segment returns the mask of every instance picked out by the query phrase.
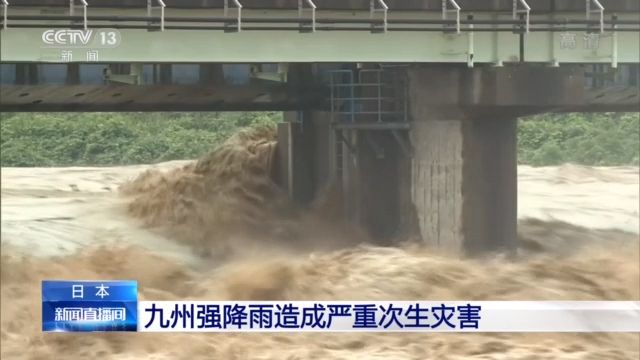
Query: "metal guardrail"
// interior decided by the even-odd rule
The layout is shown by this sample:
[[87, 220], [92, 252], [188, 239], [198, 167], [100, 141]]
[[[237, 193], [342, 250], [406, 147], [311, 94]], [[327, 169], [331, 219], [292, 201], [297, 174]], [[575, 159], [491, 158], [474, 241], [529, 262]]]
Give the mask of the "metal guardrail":
[[387, 33], [388, 27], [388, 12], [389, 8], [387, 4], [382, 0], [370, 0], [370, 19], [374, 19], [374, 14], [377, 12], [382, 12], [383, 14], [383, 31]]
[[[456, 33], [460, 33], [461, 31], [460, 20], [460, 15], [461, 7], [457, 4], [455, 0], [442, 0], [442, 18], [443, 20], [447, 20], [447, 13], [451, 13], [452, 12], [456, 14]], [[450, 10], [448, 7], [450, 4], [452, 7]]]
[[[640, 24], [634, 20], [617, 20], [616, 15], [609, 20], [604, 19], [604, 8], [599, 0], [586, 0], [586, 17], [565, 19], [532, 18], [531, 13], [532, 9], [526, 0], [512, 0], [512, 19], [486, 19], [474, 20], [471, 15], [465, 20], [461, 19], [461, 8], [455, 0], [442, 0], [442, 19], [424, 18], [389, 18], [389, 8], [385, 0], [370, 0], [369, 18], [318, 18], [319, 8], [313, 0], [298, 0], [298, 17], [242, 17], [243, 6], [239, 0], [231, 0], [236, 10], [235, 21], [229, 20], [229, 0], [224, 0], [224, 17], [165, 16], [166, 3], [162, 0], [147, 0], [147, 17], [113, 15], [87, 16], [87, 0], [69, 0], [69, 16], [53, 15], [8, 15], [8, 0], [0, 0], [3, 11], [2, 28], [14, 27], [19, 28], [61, 28], [70, 26], [57, 21], [69, 21], [72, 28], [78, 28], [81, 21], [83, 29], [87, 29], [90, 20], [93, 27], [109, 27], [119, 29], [176, 30], [229, 30], [230, 26], [236, 31], [247, 30], [267, 31], [272, 30], [292, 30], [299, 31], [310, 26], [311, 32], [324, 31], [369, 31], [373, 32], [406, 31], [435, 32], [510, 32], [515, 33], [584, 31], [593, 33], [595, 25], [599, 27], [599, 32], [603, 33], [606, 29], [613, 32], [640, 31]], [[311, 11], [311, 20], [303, 16], [305, 11]], [[82, 17], [75, 14], [78, 9], [82, 9]], [[376, 18], [375, 13], [382, 13], [382, 19]], [[154, 10], [159, 10], [159, 16], [154, 16]], [[598, 14], [598, 19], [592, 19], [594, 14]], [[450, 14], [455, 14], [455, 19], [450, 18]], [[243, 24], [253, 24], [245, 28]], [[45, 23], [49, 20], [55, 23]]]
[[309, 6], [311, 13], [312, 28], [312, 32], [316, 32], [316, 11], [317, 7], [313, 1], [311, 0], [298, 0], [298, 18], [302, 18], [304, 10], [304, 5], [305, 3]]
[[153, 10], [157, 10], [156, 9], [160, 11], [160, 30], [163, 31], [165, 30], [165, 8], [166, 6], [163, 0], [154, 0], [159, 4], [155, 6], [153, 4], [153, 0], [147, 0], [147, 17], [151, 18], [152, 16]]
[[[513, 0], [513, 9], [512, 13], [513, 15], [513, 19], [516, 20], [519, 13], [520, 14], [524, 14], [525, 16], [525, 28], [527, 33], [529, 32], [530, 26], [530, 14], [531, 8], [527, 3], [525, 0]], [[520, 9], [519, 10], [519, 3], [524, 8]]]
[[[586, 0], [586, 20], [589, 20], [591, 14], [595, 13], [599, 15], [600, 30], [600, 34], [604, 32], [604, 8], [599, 1], [600, 0]], [[591, 9], [592, 3], [595, 7], [595, 9]]]
[[87, 13], [87, 9], [88, 3], [84, 0], [79, 0], [81, 5], [77, 5], [75, 0], [70, 0], [69, 3], [69, 14], [70, 16], [74, 16], [74, 10], [78, 8], [82, 8], [83, 16], [83, 26], [85, 30], [88, 28]]
[[[63, 24], [59, 21], [83, 21], [83, 16], [37, 15], [8, 15], [9, 28], [77, 28], [82, 26]], [[458, 32], [457, 28], [448, 30], [447, 27], [457, 26], [457, 20], [405, 19], [389, 19], [387, 31], [430, 32]], [[223, 25], [229, 22], [229, 18], [219, 17], [204, 18], [200, 17], [164, 17], [165, 30], [228, 30], [228, 26]], [[121, 29], [142, 29], [153, 30], [154, 26], [149, 24], [150, 20], [160, 23], [161, 17], [121, 16], [87, 16], [88, 21], [92, 23], [94, 27]], [[460, 32], [498, 32], [525, 33], [526, 24], [524, 20], [474, 20], [460, 20]], [[234, 22], [234, 27], [241, 26], [241, 30], [265, 31], [277, 31], [286, 30], [299, 31], [301, 26], [305, 21], [298, 18], [266, 18], [255, 17], [241, 19], [241, 23]], [[573, 19], [563, 20], [537, 20], [531, 19], [529, 32], [593, 32], [593, 25], [599, 26], [598, 21]], [[378, 21], [365, 19], [316, 18], [316, 31], [371, 31], [371, 27], [367, 27], [362, 25], [374, 26]], [[614, 30], [618, 32], [640, 32], [640, 25], [637, 21], [619, 20], [604, 20], [604, 28]], [[473, 28], [461, 26], [474, 24]], [[189, 23], [199, 23], [194, 25], [186, 25]], [[173, 26], [168, 23], [179, 23]], [[255, 26], [246, 26], [251, 23]]]
[[[394, 84], [383, 78], [385, 74], [385, 69], [361, 69], [357, 71], [340, 69], [341, 70], [329, 70], [328, 75], [328, 82], [330, 93], [330, 110], [332, 123], [343, 126], [350, 126], [356, 123], [372, 124], [371, 118], [378, 123], [386, 122], [391, 127], [399, 121], [402, 122], [407, 121], [406, 110], [406, 94], [398, 94]], [[397, 102], [403, 102], [403, 109], [397, 109]]]
[[342, 69], [329, 71], [330, 103], [331, 107], [330, 114], [332, 127], [335, 132], [337, 142], [335, 166], [334, 172], [340, 177], [343, 172], [342, 163], [345, 154], [340, 144], [344, 144], [350, 154], [355, 154], [357, 147], [349, 133], [355, 131], [361, 132], [362, 138], [378, 157], [384, 156], [384, 147], [371, 132], [387, 132], [407, 157], [411, 157], [413, 152], [406, 131], [411, 128], [408, 116], [407, 90], [404, 77], [396, 78], [400, 83], [386, 80], [384, 75], [392, 75], [383, 68], [371, 69], [348, 70]]
[[[242, 29], [242, 13], [243, 5], [238, 1], [240, 0], [232, 0], [235, 6], [237, 11], [236, 18], [236, 29], [239, 33]], [[229, 7], [228, 0], [224, 0], [224, 13], [225, 19], [227, 16]]]
[[1, 2], [3, 10], [3, 28], [6, 29], [7, 29], [8, 23], [8, 18], [7, 20], [8, 12], [8, 8], [9, 4], [7, 0], [1, 0], [0, 2]]

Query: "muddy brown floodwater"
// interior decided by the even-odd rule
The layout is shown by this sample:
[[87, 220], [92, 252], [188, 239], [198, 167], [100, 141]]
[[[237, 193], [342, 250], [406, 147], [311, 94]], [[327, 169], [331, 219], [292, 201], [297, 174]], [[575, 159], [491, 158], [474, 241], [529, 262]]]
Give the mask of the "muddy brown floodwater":
[[569, 165], [541, 168], [519, 167], [519, 235], [522, 245], [515, 259], [499, 255], [478, 259], [452, 257], [408, 240], [395, 247], [370, 246], [362, 233], [336, 221], [332, 214], [332, 195], [307, 210], [295, 208], [269, 179], [270, 158], [275, 146], [273, 131], [252, 131], [239, 133], [215, 151], [194, 162], [176, 162], [145, 166], [92, 168], [2, 168], [1, 359], [477, 359], [638, 359], [640, 355], [640, 334], [213, 334], [79, 334], [41, 333], [40, 281], [44, 279], [138, 279], [141, 299], [156, 300], [280, 299], [299, 300], [640, 300], [640, 251], [638, 235], [639, 178], [638, 167], [594, 168]]

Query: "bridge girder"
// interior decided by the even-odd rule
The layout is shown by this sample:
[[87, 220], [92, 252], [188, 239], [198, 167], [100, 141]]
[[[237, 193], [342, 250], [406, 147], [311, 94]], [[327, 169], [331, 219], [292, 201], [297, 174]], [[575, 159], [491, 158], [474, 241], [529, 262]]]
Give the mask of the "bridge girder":
[[243, 10], [241, 23], [233, 16], [225, 16], [223, 9], [166, 9], [166, 17], [151, 16], [137, 8], [90, 8], [85, 25], [83, 16], [68, 16], [64, 9], [15, 6], [10, 9], [6, 29], [0, 31], [0, 62], [58, 63], [62, 62], [189, 63], [216, 62], [222, 63], [317, 62], [377, 62], [463, 63], [471, 66], [484, 63], [500, 65], [507, 63], [543, 63], [555, 66], [565, 63], [626, 63], [640, 63], [640, 12], [630, 12], [606, 15], [601, 26], [597, 18], [586, 19], [584, 12], [560, 13], [532, 13], [529, 21], [514, 19], [511, 13], [500, 12], [462, 13], [460, 23], [451, 17], [444, 19], [440, 11], [390, 11], [385, 25], [382, 18], [371, 17], [369, 11], [317, 11], [314, 32], [310, 26], [311, 18], [301, 17], [294, 9]]

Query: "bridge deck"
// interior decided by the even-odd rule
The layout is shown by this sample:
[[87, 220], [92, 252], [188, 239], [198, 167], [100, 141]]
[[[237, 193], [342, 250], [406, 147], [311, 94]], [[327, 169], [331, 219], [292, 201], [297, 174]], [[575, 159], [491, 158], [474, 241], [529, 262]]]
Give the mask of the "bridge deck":
[[459, 27], [454, 14], [443, 20], [441, 11], [389, 11], [385, 25], [383, 15], [376, 13], [372, 16], [368, 10], [353, 11], [317, 10], [314, 33], [311, 16], [306, 12], [300, 18], [296, 9], [243, 10], [239, 21], [232, 7], [225, 16], [222, 8], [190, 9], [166, 7], [164, 19], [156, 11], [149, 18], [145, 9], [88, 7], [86, 29], [83, 15], [69, 16], [67, 7], [13, 7], [8, 8], [7, 29], [0, 31], [1, 54], [0, 61], [51, 63], [61, 62], [190, 63], [217, 62], [223, 63], [310, 62], [417, 62], [474, 64], [528, 62], [553, 64], [564, 63], [640, 63], [640, 12], [606, 13], [601, 34], [600, 21], [594, 16], [587, 20], [584, 12], [542, 13], [532, 10], [527, 33], [525, 19], [514, 19], [510, 12], [500, 11], [471, 13], [462, 11]]

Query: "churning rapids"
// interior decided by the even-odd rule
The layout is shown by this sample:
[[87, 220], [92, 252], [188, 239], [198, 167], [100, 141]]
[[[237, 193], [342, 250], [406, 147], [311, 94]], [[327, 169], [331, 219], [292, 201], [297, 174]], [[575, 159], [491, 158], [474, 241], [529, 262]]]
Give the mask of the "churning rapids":
[[361, 232], [338, 223], [332, 215], [332, 192], [310, 209], [295, 209], [269, 178], [270, 159], [275, 145], [273, 131], [244, 131], [196, 162], [176, 162], [145, 166], [93, 168], [2, 168], [1, 359], [354, 359], [638, 359], [640, 355], [640, 334], [193, 334], [42, 334], [40, 322], [40, 281], [46, 279], [138, 279], [141, 299], [180, 299], [399, 300], [430, 299], [517, 300], [640, 300], [639, 227], [639, 168], [593, 168], [569, 165], [543, 168], [519, 167], [519, 233], [521, 248], [516, 258], [497, 255], [488, 258], [468, 259], [442, 254], [409, 240], [395, 247], [370, 246]]

